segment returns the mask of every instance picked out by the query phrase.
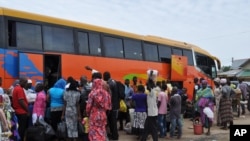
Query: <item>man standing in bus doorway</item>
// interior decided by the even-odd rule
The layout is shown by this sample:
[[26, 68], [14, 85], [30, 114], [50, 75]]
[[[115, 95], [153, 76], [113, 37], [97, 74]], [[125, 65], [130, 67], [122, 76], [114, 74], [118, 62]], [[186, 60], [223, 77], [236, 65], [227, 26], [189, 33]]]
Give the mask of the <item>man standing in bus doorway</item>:
[[108, 124], [110, 131], [110, 133], [108, 135], [109, 139], [112, 140], [118, 140], [119, 137], [118, 132], [117, 126], [117, 122], [119, 107], [120, 107], [119, 102], [120, 100], [118, 91], [115, 80], [112, 79], [111, 76], [110, 72], [107, 71], [103, 73], [103, 77], [104, 81], [106, 81], [109, 86], [109, 87], [111, 91], [111, 99], [112, 109], [108, 114]]
[[27, 81], [28, 81], [26, 77], [21, 77], [19, 80], [19, 85], [15, 86], [13, 90], [12, 101], [13, 105], [13, 109], [15, 110], [16, 115], [18, 119], [18, 123], [19, 127], [18, 126], [18, 131], [20, 135], [21, 141], [24, 141], [24, 138], [25, 132], [28, 127], [28, 119], [30, 112], [29, 114], [28, 105], [28, 101], [27, 99], [23, 88], [27, 85]]

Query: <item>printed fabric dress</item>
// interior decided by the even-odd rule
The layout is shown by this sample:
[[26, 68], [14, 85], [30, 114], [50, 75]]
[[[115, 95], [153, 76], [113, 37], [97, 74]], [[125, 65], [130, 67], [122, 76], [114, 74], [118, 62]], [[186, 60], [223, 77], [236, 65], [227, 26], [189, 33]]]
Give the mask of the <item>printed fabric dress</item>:
[[67, 133], [69, 138], [77, 138], [78, 136], [78, 130], [77, 125], [78, 121], [77, 106], [76, 106], [80, 99], [80, 92], [71, 90], [67, 91], [65, 91], [64, 95], [64, 99], [67, 103], [65, 111], [65, 119], [67, 127]]
[[89, 95], [87, 104], [86, 109], [87, 115], [89, 115], [89, 134], [88, 136], [90, 141], [106, 141], [106, 137], [107, 133], [106, 132], [107, 116], [106, 114], [107, 110], [111, 110], [111, 96], [104, 88], [105, 82], [102, 81], [104, 80], [99, 79], [95, 79], [93, 83], [93, 88]]

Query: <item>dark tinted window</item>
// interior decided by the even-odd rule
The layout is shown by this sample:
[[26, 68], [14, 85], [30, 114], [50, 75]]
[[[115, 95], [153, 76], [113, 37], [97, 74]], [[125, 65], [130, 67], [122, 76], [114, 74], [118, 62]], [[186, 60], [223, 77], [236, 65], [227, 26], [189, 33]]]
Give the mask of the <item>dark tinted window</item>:
[[211, 61], [212, 61], [208, 56], [198, 53], [196, 53], [196, 59], [197, 67], [198, 67], [205, 73], [210, 76], [212, 76], [212, 72], [211, 67], [212, 66]]
[[172, 50], [174, 55], [178, 55], [182, 56], [183, 54], [182, 53], [182, 49], [177, 48], [173, 48]]
[[49, 50], [65, 52], [73, 53], [75, 52], [74, 47], [73, 32], [74, 31], [70, 29], [60, 28], [56, 27], [44, 26], [43, 30], [44, 48], [45, 50]]
[[79, 47], [78, 45], [78, 50], [80, 54], [89, 54], [89, 50], [88, 43], [89, 45], [88, 40], [88, 33], [84, 32], [78, 32], [78, 41]]
[[158, 61], [158, 54], [157, 45], [154, 44], [144, 43], [144, 54], [145, 60], [150, 61]]
[[124, 39], [124, 44], [125, 58], [140, 60], [142, 60], [142, 52], [141, 41], [126, 39]]
[[196, 62], [198, 66], [207, 66], [208, 65], [207, 61], [207, 57], [201, 54], [198, 54], [197, 52], [196, 57]]
[[193, 55], [191, 50], [183, 50], [183, 56], [186, 56], [188, 59], [188, 65], [194, 65], [193, 60]]
[[171, 48], [172, 47], [161, 45], [158, 46], [159, 52], [159, 57], [161, 62], [166, 62], [170, 63], [172, 53]]
[[124, 54], [123, 56], [123, 46], [122, 39], [110, 37], [105, 36], [103, 39], [103, 43], [105, 54], [105, 56], [112, 57], [114, 57], [123, 58]]
[[90, 50], [90, 54], [95, 55], [101, 56], [102, 53], [101, 48], [100, 38], [100, 34], [96, 33], [89, 33], [89, 42]]
[[41, 26], [39, 25], [24, 23], [16, 22], [12, 22], [10, 21], [8, 25], [9, 25], [9, 46], [18, 47], [18, 48], [35, 49], [42, 50], [42, 41]]

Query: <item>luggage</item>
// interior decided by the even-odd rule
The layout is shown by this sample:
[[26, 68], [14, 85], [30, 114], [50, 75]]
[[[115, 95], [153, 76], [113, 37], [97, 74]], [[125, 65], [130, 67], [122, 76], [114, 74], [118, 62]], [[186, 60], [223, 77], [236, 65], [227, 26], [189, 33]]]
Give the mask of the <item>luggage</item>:
[[36, 126], [32, 126], [27, 129], [26, 134], [26, 141], [45, 141], [46, 139], [45, 131], [45, 127], [41, 126], [42, 125], [38, 125]]
[[67, 136], [67, 130], [66, 123], [63, 119], [63, 121], [59, 122], [57, 126], [57, 130], [56, 134], [57, 138], [62, 139], [62, 138], [66, 138]]
[[52, 139], [52, 138], [55, 134], [55, 132], [51, 126], [52, 125], [50, 125], [43, 120], [38, 117], [36, 124], [28, 128], [26, 132], [26, 141], [47, 141]]

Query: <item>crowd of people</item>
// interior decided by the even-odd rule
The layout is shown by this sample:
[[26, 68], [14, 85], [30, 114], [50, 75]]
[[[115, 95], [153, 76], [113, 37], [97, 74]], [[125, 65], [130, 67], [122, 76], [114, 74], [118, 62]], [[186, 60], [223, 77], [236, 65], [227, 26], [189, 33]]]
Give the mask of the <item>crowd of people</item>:
[[[67, 136], [66, 140], [98, 141], [115, 140], [119, 140], [119, 130], [125, 130], [128, 134], [136, 135], [138, 140], [145, 141], [151, 136], [154, 141], [158, 141], [158, 138], [163, 138], [170, 139], [175, 138], [180, 139], [183, 135], [182, 129], [184, 122], [183, 118], [188, 117], [192, 120], [199, 118], [202, 124], [207, 129], [206, 136], [211, 134], [210, 129], [215, 122], [221, 129], [227, 130], [229, 126], [233, 124], [233, 111], [234, 107], [233, 100], [236, 100], [242, 111], [239, 115], [245, 115], [245, 105], [241, 101], [248, 99], [247, 85], [240, 80], [238, 86], [231, 85], [227, 79], [214, 78], [214, 88], [208, 85], [208, 81], [202, 78], [201, 79], [195, 78], [194, 81], [193, 100], [188, 99], [187, 88], [181, 86], [176, 83], [171, 83], [167, 81], [157, 81], [158, 70], [147, 70], [148, 78], [146, 84], [138, 83], [135, 75], [130, 85], [130, 79], [125, 79], [121, 89], [117, 87], [119, 82], [111, 78], [111, 73], [107, 71], [102, 73], [89, 67], [85, 67], [92, 72], [92, 77], [90, 81], [84, 75], [79, 78], [79, 82], [74, 78], [70, 76], [66, 79], [62, 78], [56, 81], [53, 86], [46, 91], [43, 83], [39, 82], [32, 86], [32, 81], [26, 77], [22, 77], [15, 81], [8, 92], [9, 100], [9, 111], [14, 114], [10, 117], [1, 117], [3, 128], [6, 132], [8, 129], [8, 120], [11, 120], [13, 124], [16, 128], [11, 128], [12, 135], [11, 140], [24, 141], [27, 135], [25, 134], [28, 128], [37, 124], [38, 119], [47, 122], [57, 134], [58, 123], [65, 121], [67, 129]], [[120, 111], [120, 102], [122, 99], [126, 105], [126, 111]], [[50, 138], [52, 140], [65, 140], [65, 138], [60, 138], [55, 135]], [[83, 125], [84, 129], [83, 133], [79, 133], [79, 123]], [[190, 102], [191, 108], [190, 116], [186, 116], [188, 112]], [[1, 95], [4, 95], [4, 91], [0, 88]], [[4, 112], [2, 106], [0, 113]], [[122, 90], [122, 94], [118, 93]]]

